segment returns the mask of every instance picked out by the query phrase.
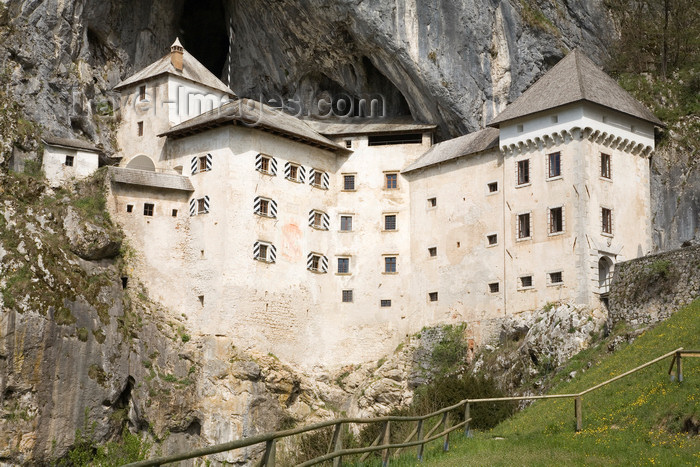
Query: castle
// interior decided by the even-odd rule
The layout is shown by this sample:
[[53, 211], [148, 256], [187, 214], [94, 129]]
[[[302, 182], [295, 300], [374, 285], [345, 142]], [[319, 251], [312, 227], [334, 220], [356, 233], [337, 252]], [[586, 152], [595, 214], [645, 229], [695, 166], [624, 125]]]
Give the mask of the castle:
[[539, 308], [549, 302], [567, 301], [596, 308], [605, 300], [614, 263], [649, 253], [651, 247], [649, 158], [654, 148], [654, 127], [663, 124], [579, 51], [571, 52], [480, 131], [433, 145], [435, 126], [398, 118], [303, 119], [236, 95], [176, 42], [168, 55], [117, 85], [123, 99], [118, 137], [122, 162], [109, 170], [109, 209], [136, 252], [134, 264], [150, 295], [176, 315], [185, 317], [192, 333], [232, 337], [243, 347], [269, 352], [307, 369], [373, 360], [391, 352], [405, 335], [438, 323], [467, 322], [476, 342], [488, 338], [492, 319]]

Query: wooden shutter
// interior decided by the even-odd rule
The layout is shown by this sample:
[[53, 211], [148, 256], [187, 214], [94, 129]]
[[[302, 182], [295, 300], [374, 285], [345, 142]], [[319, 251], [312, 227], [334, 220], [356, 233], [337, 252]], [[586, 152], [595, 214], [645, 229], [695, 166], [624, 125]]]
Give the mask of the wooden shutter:
[[285, 163], [284, 172], [284, 176], [286, 179], [290, 179], [291, 173], [291, 164], [288, 162]]
[[189, 208], [190, 216], [195, 216], [197, 213], [197, 202], [194, 198], [190, 200], [189, 204]]
[[302, 184], [305, 183], [305, 169], [303, 166], [299, 166], [298, 171], [299, 169], [299, 180]]
[[260, 204], [261, 198], [259, 197], [255, 197], [254, 202], [254, 213], [259, 214], [260, 212]]
[[213, 162], [213, 157], [209, 152], [206, 156], [206, 169], [207, 171], [211, 171], [212, 170]]
[[323, 213], [322, 216], [322, 225], [325, 230], [329, 230], [330, 222], [329, 216], [327, 213]]
[[261, 171], [262, 169], [262, 158], [263, 158], [262, 154], [258, 153], [256, 156], [255, 163], [255, 169]]
[[309, 253], [307, 256], [307, 269], [311, 270], [312, 269], [313, 261], [313, 257], [316, 256], [312, 253]]
[[276, 218], [277, 216], [277, 205], [276, 201], [272, 200], [269, 200], [269, 208], [270, 212], [269, 212], [271, 217]]
[[270, 156], [269, 161], [270, 174], [275, 175], [277, 174], [277, 162], [275, 158], [271, 157]]
[[314, 226], [315, 210], [311, 210], [309, 213], [309, 226]]
[[260, 242], [255, 241], [253, 251], [254, 259], [259, 259], [260, 247]]
[[273, 263], [276, 262], [276, 248], [274, 245], [270, 244], [268, 248], [268, 253], [269, 257], [268, 260]]
[[325, 256], [321, 256], [320, 266], [320, 270], [325, 273], [328, 271], [328, 260], [326, 256], [324, 255]]
[[315, 169], [314, 168], [310, 168], [309, 173], [309, 184], [313, 184], [314, 179]]
[[328, 189], [329, 189], [329, 174], [326, 172], [324, 172], [322, 176], [322, 184], [323, 188]]
[[204, 199], [204, 203], [205, 211], [206, 213], [210, 212], [210, 200], [209, 196], [205, 195], [203, 199]]
[[198, 159], [197, 157], [193, 157], [191, 160], [191, 174], [193, 175], [197, 173], [198, 169]]

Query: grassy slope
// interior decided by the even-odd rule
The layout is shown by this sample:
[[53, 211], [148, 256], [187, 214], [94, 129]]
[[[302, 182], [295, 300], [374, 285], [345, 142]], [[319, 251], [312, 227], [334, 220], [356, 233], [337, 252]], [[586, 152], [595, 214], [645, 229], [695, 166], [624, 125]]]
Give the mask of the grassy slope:
[[[683, 363], [685, 381], [681, 384], [670, 382], [667, 373], [671, 359], [662, 361], [628, 377], [597, 390], [583, 398], [583, 432], [574, 433], [573, 399], [540, 401], [490, 431], [477, 433], [474, 438], [466, 439], [461, 435], [454, 436], [450, 453], [442, 455], [436, 445], [427, 450], [426, 460], [428, 464], [456, 466], [471, 465], [606, 465], [615, 464], [652, 465], [700, 465], [700, 436], [691, 436], [681, 431], [683, 420], [691, 414], [700, 419], [700, 358], [686, 358]], [[586, 389], [676, 348], [700, 349], [700, 299], [678, 312], [667, 321], [644, 333], [632, 343], [611, 354], [607, 354], [606, 341], [575, 356], [561, 375], [577, 369], [579, 374], [571, 381], [561, 380], [550, 393], [572, 393]], [[414, 463], [404, 459], [392, 465], [409, 465]], [[590, 369], [580, 372], [591, 361]]]

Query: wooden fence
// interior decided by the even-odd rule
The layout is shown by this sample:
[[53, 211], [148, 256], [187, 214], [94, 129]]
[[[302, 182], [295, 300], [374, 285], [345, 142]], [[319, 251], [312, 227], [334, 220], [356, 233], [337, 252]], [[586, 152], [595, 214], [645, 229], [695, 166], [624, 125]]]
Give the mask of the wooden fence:
[[[456, 430], [464, 428], [465, 435], [469, 433], [470, 411], [471, 404], [490, 402], [569, 398], [574, 399], [574, 414], [576, 431], [581, 431], [583, 423], [582, 408], [582, 397], [587, 394], [604, 386], [634, 373], [667, 358], [672, 357], [669, 373], [672, 380], [682, 381], [682, 357], [700, 357], [700, 350], [686, 350], [678, 348], [624, 373], [578, 393], [549, 395], [475, 399], [466, 399], [454, 405], [423, 416], [391, 416], [372, 418], [342, 418], [287, 430], [269, 433], [198, 449], [187, 452], [129, 464], [125, 467], [143, 467], [156, 466], [238, 449], [265, 443], [265, 451], [259, 466], [275, 467], [277, 440], [334, 426], [333, 433], [327, 454], [310, 460], [299, 465], [305, 467], [332, 460], [334, 467], [339, 467], [343, 456], [363, 454], [359, 461], [364, 461], [373, 452], [382, 451], [382, 466], [388, 465], [391, 456], [397, 456], [407, 448], [417, 447], [416, 455], [418, 460], [422, 460], [425, 444], [443, 438], [443, 450], [448, 451], [450, 434]], [[381, 424], [382, 428], [379, 434], [370, 446], [358, 448], [343, 448], [344, 424]], [[416, 427], [402, 443], [392, 444], [390, 440], [392, 422], [416, 422]], [[451, 421], [451, 413], [459, 410], [464, 412], [464, 420], [453, 425]], [[426, 428], [432, 418], [437, 418], [436, 423], [426, 432]]]

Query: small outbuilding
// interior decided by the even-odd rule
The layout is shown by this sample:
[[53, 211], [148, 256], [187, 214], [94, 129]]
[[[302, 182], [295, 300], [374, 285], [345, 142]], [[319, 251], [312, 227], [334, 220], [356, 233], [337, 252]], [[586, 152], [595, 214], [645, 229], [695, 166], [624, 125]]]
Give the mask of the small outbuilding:
[[75, 139], [52, 137], [46, 137], [42, 139], [44, 146], [44, 151], [42, 167], [46, 177], [51, 185], [58, 186], [70, 180], [86, 178], [95, 172], [99, 165], [101, 151], [90, 143], [81, 140]]

